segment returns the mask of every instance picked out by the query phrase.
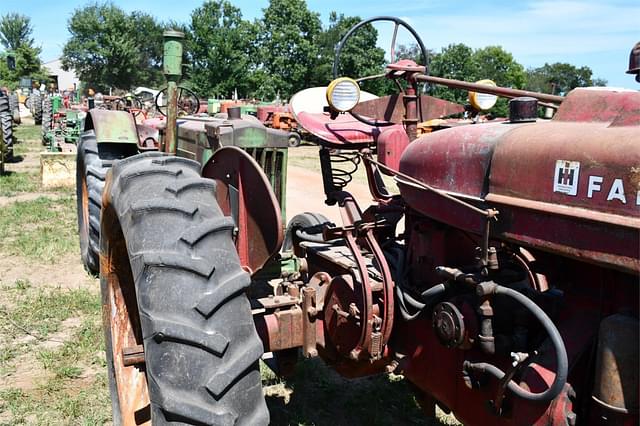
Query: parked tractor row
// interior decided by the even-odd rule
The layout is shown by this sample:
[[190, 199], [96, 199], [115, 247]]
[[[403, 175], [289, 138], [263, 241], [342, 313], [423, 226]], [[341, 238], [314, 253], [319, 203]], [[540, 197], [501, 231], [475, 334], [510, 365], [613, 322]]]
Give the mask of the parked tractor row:
[[[302, 91], [291, 101], [291, 117], [317, 140], [326, 203], [339, 209], [342, 223], [334, 224], [316, 212], [297, 215], [284, 224], [288, 131], [272, 129], [234, 105], [221, 117], [178, 113], [194, 105], [180, 94], [182, 33], [165, 32], [166, 119], [138, 123], [125, 111], [89, 110], [78, 147], [77, 173], [78, 219], [83, 263], [100, 275], [107, 360], [114, 424], [156, 423], [266, 425], [270, 418], [262, 391], [258, 361], [271, 352], [270, 365], [281, 376], [289, 375], [298, 357], [320, 357], [342, 375], [352, 378], [394, 372], [412, 383], [426, 412], [433, 413], [436, 404], [468, 425], [563, 425], [638, 424], [640, 228], [640, 91], [577, 89], [562, 97], [428, 76], [428, 66], [408, 60], [391, 61], [383, 78], [396, 80], [399, 94], [376, 99], [360, 91], [357, 81], [339, 76], [341, 51], [353, 33], [375, 21], [389, 21], [410, 31], [425, 58], [428, 51], [414, 29], [398, 18], [378, 17], [354, 25], [337, 46], [333, 80], [327, 88]], [[445, 117], [463, 107], [422, 94], [422, 84], [433, 84], [510, 98], [510, 118], [504, 121], [432, 128], [418, 138], [418, 123]], [[348, 183], [359, 166], [365, 168], [373, 205], [361, 205], [348, 191]], [[557, 110], [552, 120], [536, 119], [538, 101]], [[386, 187], [382, 174], [394, 178], [399, 194]]]

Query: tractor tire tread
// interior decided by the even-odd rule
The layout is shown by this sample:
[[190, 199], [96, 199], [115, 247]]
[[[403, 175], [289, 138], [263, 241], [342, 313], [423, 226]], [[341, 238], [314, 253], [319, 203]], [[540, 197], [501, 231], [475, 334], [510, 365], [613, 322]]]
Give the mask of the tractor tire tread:
[[[261, 388], [258, 362], [264, 349], [254, 327], [250, 306], [244, 290], [250, 283], [249, 274], [242, 269], [232, 239], [233, 220], [225, 217], [218, 206], [210, 181], [200, 177], [199, 163], [174, 157], [162, 157], [145, 153], [118, 162], [113, 166], [104, 200], [109, 216], [117, 218], [129, 254], [131, 274], [134, 278], [143, 337], [153, 425], [160, 425], [176, 422], [187, 424], [214, 424], [259, 425], [268, 424], [269, 416]], [[216, 295], [217, 309], [204, 316], [196, 307], [212, 295]], [[102, 238], [104, 250], [108, 239]]]

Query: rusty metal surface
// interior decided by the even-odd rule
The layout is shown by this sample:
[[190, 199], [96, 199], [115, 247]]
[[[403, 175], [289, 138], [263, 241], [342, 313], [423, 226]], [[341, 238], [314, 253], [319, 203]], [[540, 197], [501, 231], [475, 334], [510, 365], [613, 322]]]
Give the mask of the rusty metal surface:
[[597, 89], [577, 88], [570, 92], [554, 117], [554, 121], [615, 123], [614, 126], [627, 126], [640, 125], [640, 92], [621, 89]]
[[[124, 239], [113, 239], [103, 239], [100, 260], [101, 284], [103, 289], [102, 294], [102, 310], [103, 324], [107, 329], [105, 333], [109, 338], [106, 345], [111, 357], [114, 376], [114, 384], [117, 395], [121, 418], [125, 424], [150, 424], [150, 418], [144, 418], [150, 404], [146, 374], [144, 370], [125, 361], [125, 349], [139, 346], [143, 344], [141, 327], [137, 307], [137, 303], [133, 280], [129, 267], [129, 261]], [[102, 231], [104, 235], [118, 235], [117, 219], [111, 215], [105, 215], [103, 219]]]
[[[402, 123], [405, 114], [405, 110], [402, 95], [396, 94], [379, 98], [359, 103], [354, 109], [354, 112], [369, 117], [381, 120], [397, 123]], [[431, 119], [443, 117], [463, 112], [464, 108], [462, 105], [426, 95], [421, 95], [419, 98], [420, 104], [417, 110], [417, 116], [420, 121], [426, 121]]]
[[394, 128], [395, 129], [390, 129], [384, 130], [378, 138], [377, 143], [377, 155], [378, 161], [395, 170], [399, 170], [401, 157], [404, 151], [409, 145], [410, 141], [407, 135], [403, 130]]
[[495, 147], [503, 136], [517, 127], [526, 125], [513, 125], [502, 123], [490, 123], [462, 126], [444, 130], [424, 135], [409, 145], [402, 155], [399, 170], [404, 173], [436, 188], [473, 197], [483, 197], [488, 191], [488, 173]]
[[138, 143], [138, 138], [134, 116], [127, 112], [121, 111], [111, 111], [107, 110], [93, 109], [87, 115], [85, 119], [85, 130], [95, 129], [96, 139], [98, 143]]
[[247, 268], [253, 273], [260, 269], [269, 259], [279, 251], [283, 241], [282, 219], [279, 206], [270, 184], [258, 163], [244, 151], [236, 147], [225, 147], [216, 151], [204, 167], [202, 176], [216, 180], [217, 184], [216, 196], [223, 213], [234, 218], [238, 230], [236, 238], [236, 247], [242, 265]]
[[126, 347], [122, 349], [122, 353], [123, 363], [125, 367], [132, 366], [145, 363], [144, 350], [143, 345], [137, 345], [132, 347]]
[[304, 338], [302, 350], [303, 356], [307, 358], [318, 356], [318, 352], [316, 348], [317, 336], [317, 328], [316, 323], [319, 312], [316, 302], [316, 290], [310, 286], [302, 290], [303, 299], [302, 308], [303, 334]]
[[304, 341], [303, 330], [303, 310], [297, 305], [290, 308], [273, 313], [254, 317], [256, 329], [263, 343], [265, 352], [276, 351], [303, 346]]
[[639, 407], [639, 392], [638, 361], [640, 342], [640, 322], [635, 318], [628, 316], [617, 314], [604, 319], [600, 326], [595, 373], [595, 381], [593, 393], [593, 398], [595, 402], [607, 411], [623, 414], [638, 415]]

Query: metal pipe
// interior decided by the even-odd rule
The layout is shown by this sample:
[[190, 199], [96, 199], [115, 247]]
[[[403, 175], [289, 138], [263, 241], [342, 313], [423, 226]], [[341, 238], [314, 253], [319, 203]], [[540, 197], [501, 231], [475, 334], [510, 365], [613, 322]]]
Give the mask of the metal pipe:
[[532, 97], [544, 102], [562, 103], [566, 97], [541, 93], [524, 90], [507, 88], [467, 82], [421, 74], [415, 76], [415, 80], [431, 83], [447, 86], [453, 88], [468, 90], [481, 93], [491, 94], [508, 98], [511, 98], [527, 96]]
[[182, 54], [183, 50], [182, 41], [185, 35], [181, 32], [169, 30], [163, 33], [164, 41], [163, 72], [167, 81], [167, 120], [164, 141], [165, 152], [175, 154], [177, 150], [177, 131], [178, 101], [178, 83], [182, 76]]

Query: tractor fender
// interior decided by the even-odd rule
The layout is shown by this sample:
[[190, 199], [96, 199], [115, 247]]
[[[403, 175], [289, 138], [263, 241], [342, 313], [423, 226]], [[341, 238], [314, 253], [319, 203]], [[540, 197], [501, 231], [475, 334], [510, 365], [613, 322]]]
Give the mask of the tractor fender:
[[138, 144], [138, 135], [135, 121], [133, 115], [124, 111], [115, 111], [96, 109], [91, 109], [88, 113], [85, 119], [84, 131], [94, 130], [97, 143], [113, 143]]
[[279, 252], [283, 241], [283, 227], [281, 213], [278, 201], [265, 174], [259, 164], [248, 154], [238, 147], [228, 146], [217, 150], [204, 165], [202, 171], [202, 176], [217, 181], [216, 194], [218, 203], [224, 214], [233, 218], [237, 229], [236, 246], [242, 266], [252, 274], [261, 269], [269, 259]]

